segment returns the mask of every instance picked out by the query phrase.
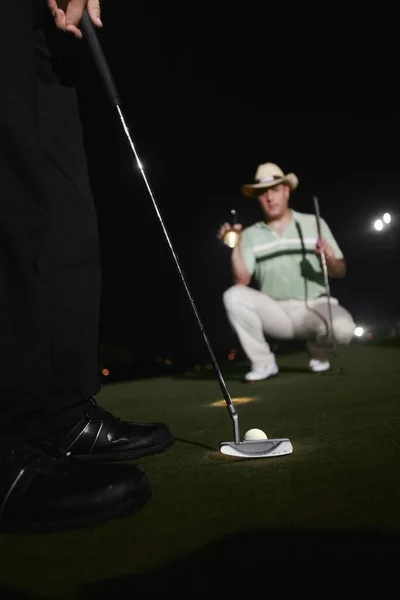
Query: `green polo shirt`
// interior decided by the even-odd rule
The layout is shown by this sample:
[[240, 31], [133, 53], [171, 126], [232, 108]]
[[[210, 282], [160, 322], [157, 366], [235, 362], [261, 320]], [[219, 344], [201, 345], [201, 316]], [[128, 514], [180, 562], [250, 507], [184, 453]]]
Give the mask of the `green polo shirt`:
[[[277, 300], [296, 299], [308, 299], [315, 298], [325, 293], [324, 279], [319, 257], [315, 251], [317, 239], [317, 227], [315, 215], [302, 213], [292, 210], [292, 219], [283, 232], [279, 234], [271, 227], [262, 221], [244, 229], [241, 236], [241, 250], [245, 265], [250, 275], [254, 277], [261, 291]], [[321, 233], [333, 250], [337, 259], [343, 258], [343, 254], [325, 220], [321, 218]]]

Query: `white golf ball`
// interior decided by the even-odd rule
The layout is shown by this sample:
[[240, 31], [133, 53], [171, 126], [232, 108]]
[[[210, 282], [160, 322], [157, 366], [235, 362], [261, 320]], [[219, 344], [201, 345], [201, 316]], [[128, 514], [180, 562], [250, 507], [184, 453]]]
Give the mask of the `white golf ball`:
[[268, 439], [266, 434], [262, 430], [255, 428], [247, 431], [244, 436], [244, 440], [246, 441], [255, 440]]

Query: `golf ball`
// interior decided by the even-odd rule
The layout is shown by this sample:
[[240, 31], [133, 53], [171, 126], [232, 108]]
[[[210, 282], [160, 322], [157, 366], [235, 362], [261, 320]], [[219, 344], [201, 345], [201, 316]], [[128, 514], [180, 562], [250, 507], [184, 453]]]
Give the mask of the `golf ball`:
[[247, 431], [244, 436], [244, 440], [246, 441], [255, 440], [268, 439], [266, 434], [262, 430], [255, 428]]

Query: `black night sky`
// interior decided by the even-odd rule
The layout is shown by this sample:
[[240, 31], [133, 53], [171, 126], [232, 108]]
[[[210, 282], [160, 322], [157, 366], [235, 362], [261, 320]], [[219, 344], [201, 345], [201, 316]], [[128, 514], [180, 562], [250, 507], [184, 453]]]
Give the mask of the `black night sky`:
[[[313, 212], [312, 194], [319, 196], [322, 217], [326, 218], [346, 256], [349, 271], [345, 280], [331, 282], [332, 292], [353, 314], [357, 322], [366, 324], [400, 317], [398, 264], [399, 250], [399, 165], [398, 146], [400, 113], [376, 111], [343, 112], [308, 110], [319, 107], [315, 97], [307, 103], [301, 84], [285, 78], [291, 65], [275, 63], [266, 49], [265, 61], [246, 39], [246, 23], [241, 30], [223, 26], [223, 15], [216, 19], [207, 14], [187, 16], [186, 27], [182, 27], [177, 7], [175, 13], [148, 3], [122, 2], [104, 3], [101, 41], [121, 96], [122, 107], [138, 151], [212, 344], [218, 353], [225, 353], [235, 341], [222, 308], [222, 293], [230, 284], [229, 251], [216, 240], [217, 229], [235, 207], [243, 225], [250, 225], [261, 216], [257, 203], [240, 196], [240, 184], [251, 181], [258, 163], [269, 161], [297, 174], [301, 184], [290, 200], [294, 210]], [[103, 284], [101, 339], [118, 343], [149, 355], [206, 355], [205, 346], [150, 199], [114, 110], [110, 106], [89, 57], [81, 59], [82, 114], [91, 177], [98, 213], [102, 248]], [[388, 210], [395, 217], [389, 231], [382, 235], [371, 230], [372, 220]]]

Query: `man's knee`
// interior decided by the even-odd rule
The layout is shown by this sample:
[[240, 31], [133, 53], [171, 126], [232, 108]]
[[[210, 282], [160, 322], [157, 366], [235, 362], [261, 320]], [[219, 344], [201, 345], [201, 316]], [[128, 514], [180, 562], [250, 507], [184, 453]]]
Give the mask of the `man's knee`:
[[334, 330], [335, 338], [338, 344], [345, 345], [349, 344], [352, 339], [354, 335], [354, 331], [356, 326], [351, 316], [349, 315], [342, 315], [337, 317], [334, 321]]
[[236, 284], [227, 289], [223, 294], [223, 301], [226, 311], [233, 311], [238, 304], [238, 302], [242, 301], [245, 294], [244, 290], [247, 290], [247, 286]]

